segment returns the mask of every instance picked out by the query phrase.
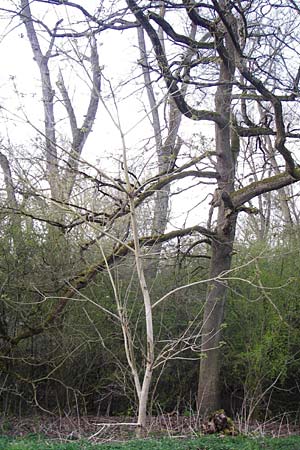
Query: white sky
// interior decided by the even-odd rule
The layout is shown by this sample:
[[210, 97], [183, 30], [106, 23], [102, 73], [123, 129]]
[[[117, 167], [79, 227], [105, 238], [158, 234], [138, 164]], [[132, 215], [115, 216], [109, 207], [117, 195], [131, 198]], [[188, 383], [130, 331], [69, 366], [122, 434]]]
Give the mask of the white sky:
[[[0, 111], [1, 127], [0, 134], [4, 137], [9, 134], [12, 144], [20, 144], [30, 148], [32, 138], [37, 134], [35, 129], [27, 123], [27, 119], [38, 129], [43, 130], [43, 110], [42, 106], [39, 74], [37, 65], [33, 59], [31, 48], [27, 39], [25, 27], [16, 18], [11, 22], [4, 20], [0, 20], [0, 50], [1, 60], [6, 62], [2, 66], [0, 73], [0, 101], [5, 110]], [[141, 100], [146, 101], [145, 97], [131, 95], [139, 87], [132, 82], [118, 90], [119, 82], [132, 78], [132, 68], [136, 66], [136, 62], [139, 56], [135, 46], [136, 30], [122, 32], [122, 38], [116, 30], [116, 38], [112, 38], [112, 33], [103, 33], [98, 39], [100, 65], [104, 67], [103, 74], [110, 80], [118, 98], [117, 102], [127, 146], [129, 150], [129, 159], [140, 151], [141, 143], [152, 133]], [[99, 159], [101, 167], [109, 168], [113, 157], [119, 157], [121, 146], [120, 137], [103, 106], [101, 105], [98, 112], [96, 122], [86, 144], [83, 156], [92, 163]], [[192, 190], [185, 190], [182, 194], [172, 197], [172, 226], [193, 225], [201, 221], [207, 208], [208, 201], [195, 211], [194, 207], [203, 197], [204, 188], [198, 187]], [[60, 63], [66, 84], [71, 86], [75, 108], [79, 117], [85, 113], [88, 100], [87, 79], [75, 62], [71, 71]], [[202, 122], [196, 123], [185, 118], [181, 133], [187, 140], [192, 133], [204, 131], [211, 136], [213, 128]], [[52, 80], [54, 89], [58, 71], [58, 57], [51, 62], [54, 69], [52, 73]], [[178, 187], [186, 189], [194, 182], [191, 178], [180, 182], [174, 190]], [[154, 161], [155, 153], [150, 151], [147, 155], [150, 161]], [[115, 115], [112, 105], [107, 104], [111, 113]], [[89, 5], [97, 5], [96, 0], [90, 0]], [[48, 9], [43, 5], [39, 10], [44, 11]], [[9, 0], [4, 0], [4, 4], [10, 4]], [[86, 2], [82, 0], [81, 4], [86, 6]], [[134, 75], [139, 74], [135, 68]], [[187, 210], [193, 211], [186, 215]], [[57, 20], [53, 16], [53, 23]]]

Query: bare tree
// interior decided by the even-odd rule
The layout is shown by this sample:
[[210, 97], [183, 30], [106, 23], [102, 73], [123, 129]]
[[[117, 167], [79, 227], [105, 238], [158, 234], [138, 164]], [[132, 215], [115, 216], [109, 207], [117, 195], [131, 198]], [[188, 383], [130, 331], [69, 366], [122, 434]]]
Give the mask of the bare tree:
[[[84, 27], [80, 30], [79, 22], [72, 24], [71, 30], [59, 20], [53, 30], [32, 16], [28, 2], [22, 0], [21, 16], [41, 75], [44, 102], [45, 146], [47, 173], [52, 198], [67, 214], [63, 221], [53, 219], [50, 226], [59, 227], [66, 233], [87, 225], [96, 226], [92, 237], [81, 247], [85, 251], [101, 240], [113, 236], [112, 244], [106, 254], [68, 278], [68, 287], [61, 286], [57, 300], [46, 316], [30, 327], [23, 326], [13, 335], [2, 336], [12, 347], [30, 337], [42, 333], [59, 318], [73, 295], [87, 286], [97, 275], [133, 250], [143, 296], [145, 315], [149, 319], [147, 339], [148, 343], [144, 390], [140, 385], [140, 399], [147, 397], [154, 363], [153, 356], [151, 322], [152, 307], [140, 249], [156, 245], [161, 250], [162, 243], [194, 233], [206, 239], [210, 246], [211, 264], [203, 318], [201, 352], [198, 398], [198, 406], [201, 413], [220, 408], [220, 349], [222, 341], [222, 325], [226, 303], [227, 281], [223, 276], [230, 270], [239, 213], [253, 213], [253, 204], [259, 196], [280, 190], [297, 182], [300, 176], [297, 162], [293, 154], [294, 144], [300, 135], [293, 122], [297, 118], [300, 74], [297, 48], [299, 23], [298, 9], [293, 2], [282, 2], [280, 7], [267, 0], [238, 1], [216, 0], [149, 3], [130, 0], [108, 3], [104, 9], [105, 1], [92, 13], [74, 1], [37, 0], [41, 7], [46, 5], [75, 11], [84, 17]], [[138, 28], [140, 59], [144, 84], [147, 94], [158, 165], [149, 176], [142, 178], [135, 174], [125, 153], [118, 160], [122, 169], [118, 175], [108, 173], [92, 164], [79, 164], [82, 148], [94, 121], [99, 99], [106, 104], [100, 92], [100, 74], [96, 36], [104, 31], [114, 33], [117, 40], [121, 31], [133, 29]], [[60, 96], [68, 115], [73, 140], [62, 172], [55, 130], [54, 97], [49, 68], [50, 58], [55, 55], [56, 39], [87, 37], [89, 42], [92, 87], [89, 107], [83, 125], [78, 127], [74, 108], [62, 75], [58, 81]], [[199, 197], [209, 217], [207, 226], [200, 225], [206, 218], [199, 219], [195, 226], [166, 233], [170, 185], [181, 179], [197, 181], [201, 186], [191, 194]], [[180, 164], [178, 157], [182, 142], [177, 133], [183, 116], [202, 126], [203, 134], [214, 127], [214, 149], [200, 147]], [[70, 198], [75, 178], [80, 175], [101, 196], [102, 208], [71, 203]], [[137, 228], [138, 209], [156, 194], [152, 234], [144, 237]], [[153, 89], [154, 80], [164, 81], [165, 97], [168, 102], [167, 132], [162, 134], [161, 117]], [[51, 38], [48, 50], [42, 53], [35, 27], [42, 27]], [[240, 150], [241, 142], [251, 143], [251, 158], [246, 159]], [[240, 165], [247, 171], [259, 172], [252, 182], [247, 176], [238, 177]], [[128, 215], [131, 223], [116, 237], [118, 224]], [[144, 423], [146, 411], [144, 401], [139, 422]], [[284, 26], [280, 23], [279, 11], [285, 16]], [[50, 221], [33, 214], [36, 220]], [[293, 121], [290, 120], [289, 108], [293, 110]], [[3, 159], [2, 171], [8, 173]], [[294, 64], [287, 64], [292, 55]], [[204, 215], [199, 205], [199, 216]], [[23, 210], [21, 215], [32, 214]]]
[[66, 110], [71, 128], [72, 140], [70, 148], [65, 150], [67, 154], [62, 156], [66, 161], [64, 169], [60, 169], [61, 163], [61, 159], [58, 154], [57, 133], [56, 126], [57, 122], [54, 105], [56, 98], [50, 67], [51, 59], [59, 56], [59, 50], [56, 45], [56, 32], [62, 20], [58, 20], [54, 28], [51, 33], [51, 38], [47, 50], [43, 52], [38, 36], [36, 28], [41, 26], [32, 16], [30, 4], [27, 0], [22, 0], [20, 15], [25, 25], [28, 38], [36, 62], [38, 66], [42, 87], [42, 98], [44, 110], [44, 127], [45, 149], [45, 157], [47, 169], [47, 179], [49, 183], [53, 199], [60, 201], [69, 201], [74, 185], [80, 158], [85, 143], [92, 129], [96, 116], [99, 103], [99, 96], [101, 85], [101, 72], [97, 47], [97, 43], [93, 34], [89, 36], [90, 57], [86, 57], [91, 67], [91, 73], [90, 78], [91, 86], [90, 99], [83, 123], [79, 126], [77, 122], [76, 113], [63, 78], [62, 72], [60, 70], [57, 85], [61, 95], [61, 100]]
[[[195, 72], [190, 84], [203, 89], [215, 86], [215, 110], [198, 110], [192, 104], [188, 104], [182, 94], [182, 88], [185, 84], [185, 80], [177, 76], [171, 68], [171, 64], [155, 30], [151, 23], [159, 20], [146, 6], [139, 5], [133, 0], [127, 0], [128, 6], [150, 38], [156, 55], [158, 67], [179, 110], [186, 116], [194, 120], [209, 120], [215, 122], [215, 133], [217, 185], [212, 205], [218, 208], [216, 227], [217, 239], [212, 241], [211, 270], [211, 278], [215, 277], [230, 268], [238, 212], [244, 209], [243, 205], [263, 193], [279, 189], [297, 181], [299, 177], [297, 166], [291, 152], [286, 146], [287, 138], [298, 138], [298, 133], [288, 133], [283, 104], [288, 101], [295, 102], [297, 98], [299, 78], [297, 68], [294, 74], [284, 72], [288, 79], [275, 77], [271, 74], [276, 64], [281, 65], [280, 58], [272, 56], [272, 70], [265, 72], [265, 64], [253, 59], [254, 54], [251, 44], [253, 36], [257, 44], [256, 35], [264, 42], [264, 48], [268, 47], [268, 32], [252, 25], [253, 21], [259, 22], [262, 18], [264, 6], [269, 8], [270, 17], [268, 23], [269, 32], [274, 32], [274, 26], [271, 21], [276, 19], [276, 8], [266, 2], [257, 11], [253, 2], [241, 2], [237, 5], [222, 1], [205, 2], [200, 5], [192, 1], [183, 1], [188, 18], [207, 38], [204, 46], [199, 39], [189, 41], [187, 37], [175, 32], [170, 23], [164, 20], [164, 29], [176, 45], [183, 43], [200, 51], [214, 47], [211, 58], [217, 63], [213, 65], [218, 80], [202, 82], [200, 69], [208, 58], [197, 53], [189, 68]], [[202, 350], [207, 356], [201, 360], [198, 397], [198, 403], [201, 413], [216, 409], [220, 406], [219, 377], [221, 330], [226, 294], [226, 284], [215, 281], [208, 287], [204, 319]], [[250, 184], [241, 189], [235, 189], [235, 173], [239, 149], [239, 138], [255, 136], [259, 137], [273, 135], [276, 152], [285, 162], [286, 168], [281, 172]], [[244, 98], [251, 100], [256, 97], [262, 102], [267, 102], [274, 118], [274, 129], [267, 123], [262, 124], [250, 120], [245, 124], [238, 121], [238, 113], [233, 98], [241, 100], [241, 106], [247, 111]], [[292, 40], [292, 29], [278, 35], [278, 42], [284, 40], [286, 47]], [[295, 20], [290, 16], [291, 11], [287, 3], [285, 7], [291, 23], [295, 26]], [[246, 83], [236, 82], [238, 72]], [[260, 54], [260, 44], [256, 51]], [[208, 347], [215, 349], [208, 352]], [[284, 94], [289, 88], [289, 94]]]

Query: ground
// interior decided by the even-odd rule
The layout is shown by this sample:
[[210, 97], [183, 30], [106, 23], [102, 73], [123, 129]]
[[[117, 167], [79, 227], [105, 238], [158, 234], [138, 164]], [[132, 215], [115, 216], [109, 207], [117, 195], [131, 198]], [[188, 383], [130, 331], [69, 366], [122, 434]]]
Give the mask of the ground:
[[[82, 438], [88, 439], [92, 442], [107, 442], [115, 440], [126, 440], [135, 436], [135, 418], [129, 417], [88, 416], [82, 417], [70, 416], [66, 417], [37, 415], [30, 417], [2, 417], [0, 420], [0, 434], [11, 436], [24, 436], [41, 435], [50, 439], [77, 440]], [[194, 437], [203, 433], [207, 428], [207, 422], [203, 422], [196, 416], [180, 416], [176, 414], [170, 415], [169, 414], [149, 418], [148, 431], [150, 437], [179, 436]], [[284, 415], [280, 420], [268, 421], [264, 423], [253, 422], [247, 425], [241, 421], [234, 424], [237, 431], [248, 432], [255, 434], [276, 437], [288, 436], [292, 434], [300, 435], [300, 425], [292, 422]]]

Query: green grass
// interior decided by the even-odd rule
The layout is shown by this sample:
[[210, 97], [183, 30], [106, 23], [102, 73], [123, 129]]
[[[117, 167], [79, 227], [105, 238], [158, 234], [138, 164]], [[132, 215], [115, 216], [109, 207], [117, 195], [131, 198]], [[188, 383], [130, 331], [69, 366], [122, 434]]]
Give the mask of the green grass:
[[44, 438], [12, 439], [4, 437], [0, 439], [0, 450], [300, 450], [300, 436], [294, 436], [286, 438], [262, 438], [230, 437], [206, 436], [192, 440], [170, 439], [153, 440], [131, 441], [125, 443], [93, 444], [83, 441], [79, 441], [72, 443], [58, 443]]

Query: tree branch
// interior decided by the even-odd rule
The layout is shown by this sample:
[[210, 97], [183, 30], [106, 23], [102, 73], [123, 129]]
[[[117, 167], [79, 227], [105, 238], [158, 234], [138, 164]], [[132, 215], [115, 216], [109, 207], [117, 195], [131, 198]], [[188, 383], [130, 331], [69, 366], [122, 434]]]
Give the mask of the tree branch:
[[172, 27], [164, 18], [153, 12], [148, 13], [148, 18], [153, 20], [162, 28], [164, 32], [176, 42], [184, 44], [191, 48], [196, 49], [214, 49], [214, 43], [208, 43], [194, 40], [187, 36], [180, 34], [176, 33]]
[[146, 32], [147, 32], [148, 36], [152, 43], [158, 64], [161, 71], [167, 87], [179, 110], [187, 117], [193, 120], [198, 121], [202, 120], [213, 121], [222, 127], [226, 127], [226, 120], [219, 114], [212, 111], [198, 110], [188, 105], [185, 100], [183, 95], [172, 74], [166, 57], [159, 38], [156, 32], [145, 15], [134, 0], [126, 0], [129, 8]]
[[292, 184], [300, 180], [300, 168], [295, 169], [293, 175], [287, 172], [281, 173], [267, 178], [259, 181], [256, 181], [241, 189], [237, 190], [231, 194], [231, 198], [235, 209], [240, 207], [245, 203], [258, 196], [267, 192], [275, 191], [281, 188]]

